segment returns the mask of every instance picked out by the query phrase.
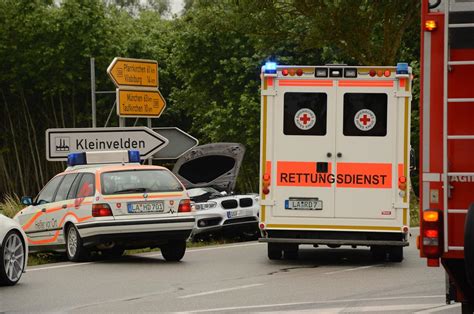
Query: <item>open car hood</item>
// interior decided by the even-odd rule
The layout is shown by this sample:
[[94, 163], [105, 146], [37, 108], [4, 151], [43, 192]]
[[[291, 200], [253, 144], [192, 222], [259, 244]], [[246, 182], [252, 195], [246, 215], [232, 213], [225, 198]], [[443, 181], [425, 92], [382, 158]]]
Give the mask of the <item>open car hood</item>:
[[186, 188], [205, 187], [213, 187], [218, 190], [230, 192], [234, 190], [236, 181], [246, 148], [242, 144], [236, 143], [213, 143], [195, 147], [177, 160], [172, 172], [179, 178]]

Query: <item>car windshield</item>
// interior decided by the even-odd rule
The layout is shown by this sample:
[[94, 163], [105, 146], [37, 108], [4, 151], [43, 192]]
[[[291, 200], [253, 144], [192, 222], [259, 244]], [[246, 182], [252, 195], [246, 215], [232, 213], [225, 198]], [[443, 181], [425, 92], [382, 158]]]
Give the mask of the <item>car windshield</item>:
[[106, 172], [101, 175], [102, 194], [106, 195], [115, 194], [137, 193], [152, 192], [159, 192], [182, 191], [183, 189], [179, 181], [167, 170], [140, 170], [135, 170]]

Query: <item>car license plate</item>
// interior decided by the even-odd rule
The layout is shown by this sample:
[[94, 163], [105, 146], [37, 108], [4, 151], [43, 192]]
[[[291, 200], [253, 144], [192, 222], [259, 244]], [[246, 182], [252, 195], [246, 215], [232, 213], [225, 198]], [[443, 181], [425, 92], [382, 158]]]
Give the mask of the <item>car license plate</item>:
[[132, 203], [128, 203], [128, 213], [162, 213], [164, 210], [164, 206], [162, 201], [160, 202], [146, 202]]
[[230, 210], [232, 211], [227, 211], [227, 217], [229, 218], [233, 218], [244, 215], [242, 210]]
[[323, 202], [317, 198], [291, 198], [287, 200], [285, 200], [285, 209], [294, 210], [322, 210], [323, 208]]

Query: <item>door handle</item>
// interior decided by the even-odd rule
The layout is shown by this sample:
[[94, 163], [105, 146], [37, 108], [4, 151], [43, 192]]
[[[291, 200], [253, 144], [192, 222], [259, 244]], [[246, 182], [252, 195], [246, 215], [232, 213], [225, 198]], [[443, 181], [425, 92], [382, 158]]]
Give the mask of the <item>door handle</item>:
[[46, 212], [46, 208], [42, 208], [41, 211], [42, 212]]
[[341, 158], [342, 157], [342, 153], [338, 152], [337, 155], [338, 158]]
[[328, 158], [331, 158], [332, 157], [332, 153], [330, 152], [328, 152], [327, 155]]
[[66, 209], [67, 208], [67, 204], [65, 204], [61, 206], [63, 207], [61, 208]]

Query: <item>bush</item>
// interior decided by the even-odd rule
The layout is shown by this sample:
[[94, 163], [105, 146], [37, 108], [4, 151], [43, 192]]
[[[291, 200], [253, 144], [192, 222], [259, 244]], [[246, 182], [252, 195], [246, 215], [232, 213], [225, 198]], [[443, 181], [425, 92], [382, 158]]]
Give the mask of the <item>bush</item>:
[[11, 194], [5, 196], [2, 202], [0, 202], [0, 214], [2, 214], [8, 217], [13, 218], [13, 216], [23, 208], [23, 206], [20, 202], [20, 201], [19, 197], [15, 194]]

